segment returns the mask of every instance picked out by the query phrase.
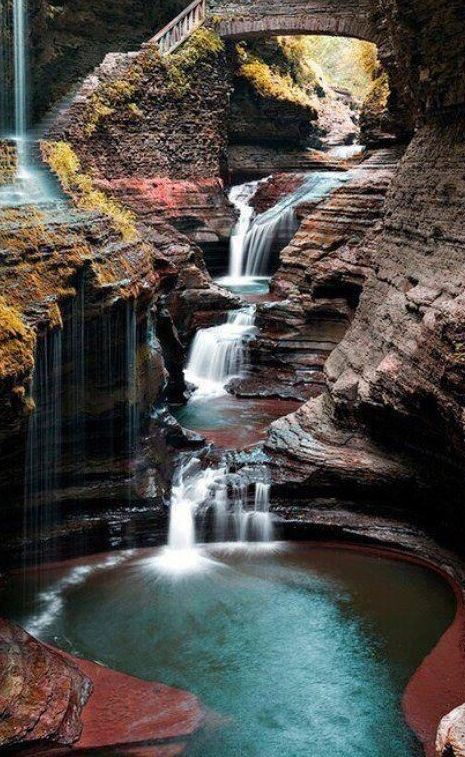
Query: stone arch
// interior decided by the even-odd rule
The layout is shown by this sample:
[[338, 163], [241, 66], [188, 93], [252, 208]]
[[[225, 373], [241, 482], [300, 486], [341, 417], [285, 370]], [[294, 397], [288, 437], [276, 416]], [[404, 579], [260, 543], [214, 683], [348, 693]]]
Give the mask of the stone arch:
[[297, 16], [275, 15], [240, 18], [222, 19], [217, 25], [216, 29], [222, 38], [233, 39], [244, 39], [252, 37], [286, 35], [303, 35], [308, 34], [347, 37], [355, 38], [379, 44], [380, 40], [377, 31], [366, 17], [349, 16], [345, 17], [336, 15], [319, 14], [311, 15], [306, 14]]

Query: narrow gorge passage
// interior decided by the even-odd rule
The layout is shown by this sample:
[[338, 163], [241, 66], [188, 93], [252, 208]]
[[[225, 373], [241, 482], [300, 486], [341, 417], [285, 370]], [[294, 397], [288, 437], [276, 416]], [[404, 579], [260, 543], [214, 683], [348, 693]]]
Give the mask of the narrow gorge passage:
[[457, 757], [462, 753], [465, 691], [463, 527], [460, 502], [465, 481], [463, 333], [463, 102], [464, 28], [459, 0], [291, 0], [286, 7], [274, 0], [145, 1], [13, 0], [0, 5], [0, 346], [0, 754], [195, 757], [327, 757]]

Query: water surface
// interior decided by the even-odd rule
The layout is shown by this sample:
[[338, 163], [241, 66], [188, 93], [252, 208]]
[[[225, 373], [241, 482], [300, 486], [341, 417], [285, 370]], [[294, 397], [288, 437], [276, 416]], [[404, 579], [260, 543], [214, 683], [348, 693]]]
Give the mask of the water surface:
[[228, 553], [212, 545], [207, 570], [176, 580], [161, 576], [157, 569], [154, 551], [145, 550], [82, 561], [42, 572], [40, 591], [32, 573], [27, 580], [28, 596], [25, 606], [17, 601], [23, 587], [22, 577], [11, 582], [4, 593], [2, 610], [45, 639], [73, 652], [146, 679], [155, 679], [196, 692], [216, 715], [216, 725], [210, 725], [189, 747], [188, 754], [197, 757], [282, 757], [388, 757], [408, 757], [422, 752], [404, 721], [400, 702], [405, 685], [425, 655], [431, 650], [453, 618], [456, 604], [451, 590], [441, 577], [424, 567], [342, 549], [287, 547], [277, 552], [232, 550]]

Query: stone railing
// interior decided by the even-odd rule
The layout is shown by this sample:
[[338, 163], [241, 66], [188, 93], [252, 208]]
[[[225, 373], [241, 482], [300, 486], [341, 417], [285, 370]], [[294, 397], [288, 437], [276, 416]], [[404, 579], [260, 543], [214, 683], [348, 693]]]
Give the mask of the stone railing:
[[186, 7], [181, 13], [161, 30], [149, 42], [158, 44], [161, 55], [166, 55], [172, 52], [187, 39], [199, 27], [203, 24], [205, 17], [205, 0], [194, 0], [191, 4]]

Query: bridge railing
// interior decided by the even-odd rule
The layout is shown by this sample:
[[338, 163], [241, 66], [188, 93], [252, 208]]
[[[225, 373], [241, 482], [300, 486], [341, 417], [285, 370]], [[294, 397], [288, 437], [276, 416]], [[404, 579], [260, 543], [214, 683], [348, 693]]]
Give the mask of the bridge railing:
[[202, 25], [205, 19], [205, 0], [194, 0], [174, 19], [162, 29], [151, 39], [151, 43], [157, 43], [161, 55], [166, 55], [172, 52], [186, 40], [198, 28]]

